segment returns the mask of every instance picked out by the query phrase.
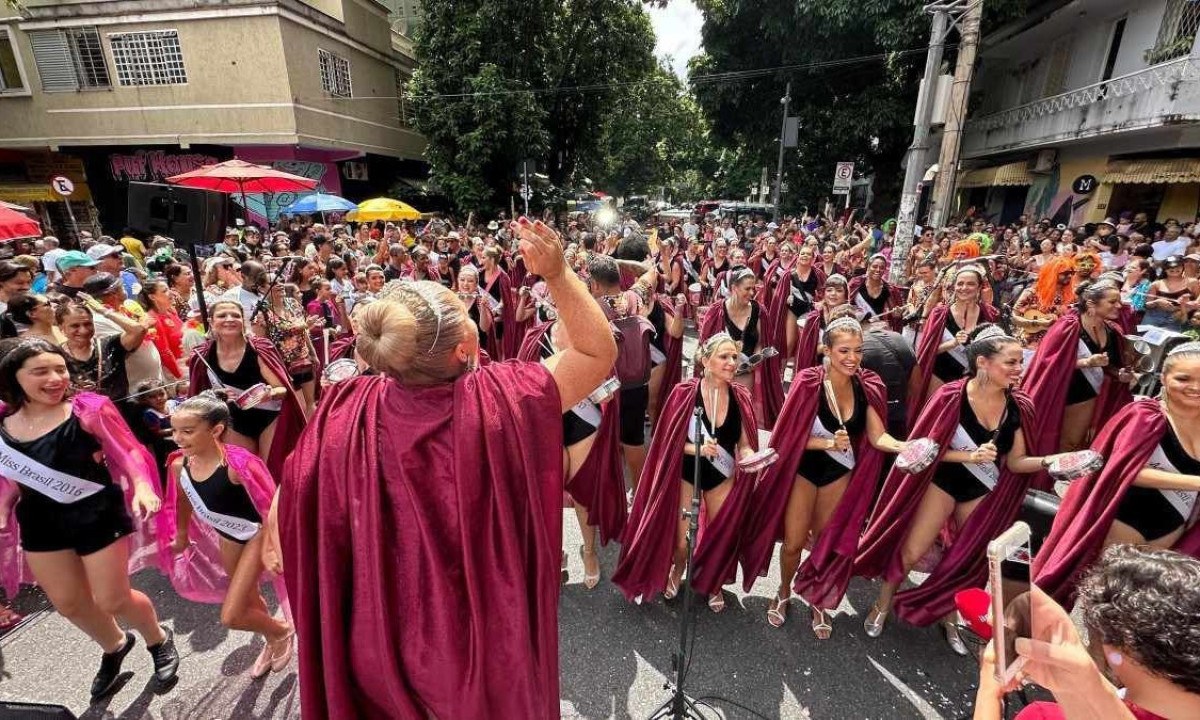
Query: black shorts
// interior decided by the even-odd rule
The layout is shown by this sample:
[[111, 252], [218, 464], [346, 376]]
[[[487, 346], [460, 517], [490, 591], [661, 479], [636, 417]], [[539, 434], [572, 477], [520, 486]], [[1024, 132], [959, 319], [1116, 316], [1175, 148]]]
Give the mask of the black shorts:
[[851, 473], [852, 469], [847, 468], [823, 451], [806, 449], [802, 455], [795, 474], [802, 477], [818, 488], [824, 487]]
[[629, 388], [622, 387], [619, 391], [620, 395], [620, 444], [630, 446], [642, 446], [645, 441], [645, 422], [649, 399], [649, 388], [647, 384], [639, 387]]
[[1142, 535], [1147, 542], [1158, 540], [1176, 531], [1187, 522], [1162, 494], [1159, 490], [1145, 487], [1130, 486], [1126, 490], [1118, 506], [1115, 519], [1129, 526]]
[[304, 384], [313, 381], [315, 377], [313, 369], [310, 367], [299, 371], [290, 373], [289, 373], [294, 389]]
[[279, 410], [265, 410], [260, 408], [242, 409], [231, 406], [230, 411], [231, 418], [230, 425], [232, 430], [246, 437], [254, 439], [259, 438], [265, 429], [281, 415]]
[[960, 464], [954, 463], [946, 463], [936, 471], [932, 480], [933, 484], [951, 496], [956, 503], [964, 503], [974, 501], [987, 495], [991, 490]]
[[71, 504], [54, 503], [44, 498], [32, 498], [19, 502], [16, 507], [16, 515], [20, 528], [21, 545], [25, 552], [50, 552], [70, 550], [83, 557], [104, 549], [119, 539], [134, 532], [133, 522], [126, 508], [123, 489], [116, 485], [110, 485], [94, 495]]
[[1072, 372], [1067, 391], [1065, 403], [1069, 406], [1098, 398], [1098, 392], [1091, 385], [1079, 369], [1077, 369]]

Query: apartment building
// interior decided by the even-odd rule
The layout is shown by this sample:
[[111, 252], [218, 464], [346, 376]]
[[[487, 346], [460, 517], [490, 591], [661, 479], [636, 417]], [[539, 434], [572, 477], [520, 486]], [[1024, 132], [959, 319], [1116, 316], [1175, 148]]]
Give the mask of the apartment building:
[[[49, 178], [63, 174], [75, 183], [71, 206], [81, 224], [118, 232], [124, 222], [126, 184], [130, 181], [153, 181], [209, 163], [238, 157], [318, 179], [322, 189], [355, 199], [384, 192], [399, 178], [425, 178], [424, 140], [410, 125], [401, 91], [415, 66], [410, 36], [418, 15], [416, 3], [404, 0], [25, 0], [21, 15], [0, 19], [0, 200], [34, 206], [55, 231], [68, 235], [62, 198], [52, 192]], [[249, 197], [250, 215], [265, 220], [295, 198], [284, 195]]]
[[1200, 8], [1198, 0], [1033, 0], [1027, 16], [983, 38], [963, 142], [958, 202], [960, 211], [972, 206], [1005, 223], [1024, 213], [1034, 218], [1049, 217], [1056, 223], [1077, 224], [1118, 217], [1122, 212], [1146, 212], [1153, 221], [1194, 219], [1200, 209], [1200, 46], [1197, 42]]

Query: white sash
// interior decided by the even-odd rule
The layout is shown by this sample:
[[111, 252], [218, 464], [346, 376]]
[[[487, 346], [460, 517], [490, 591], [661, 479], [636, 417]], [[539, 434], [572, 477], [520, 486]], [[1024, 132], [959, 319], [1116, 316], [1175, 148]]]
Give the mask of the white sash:
[[806, 291], [802, 287], [792, 283], [791, 286], [791, 298], [796, 301], [811, 304], [812, 300]]
[[[841, 451], [834, 449], [824, 450], [832, 459], [848, 469], [853, 469], [855, 465], [855, 458], [853, 447], [845, 451]], [[823, 439], [833, 439], [834, 433], [829, 430], [824, 426], [818, 413], [814, 413], [812, 428], [810, 432], [811, 436]]]
[[571, 408], [569, 412], [573, 413], [574, 415], [594, 428], [598, 428], [601, 423], [601, 419], [602, 415], [600, 406], [586, 398], [579, 403]]
[[[966, 462], [960, 464], [973, 476], [987, 487], [989, 491], [993, 490], [998, 482], [1000, 473], [999, 464], [992, 462], [982, 462], [976, 463]], [[978, 445], [973, 441], [960, 423], [947, 448], [955, 451], [970, 452], [978, 449]]]
[[260, 527], [259, 523], [213, 511], [204, 502], [195, 487], [186, 468], [181, 467], [179, 475], [180, 486], [189, 500], [196, 515], [213, 528], [246, 543], [256, 535]]
[[684, 258], [682, 261], [684, 268], [689, 278], [693, 281], [699, 281], [699, 273], [694, 267], [692, 262]]
[[777, 278], [782, 278], [786, 274], [787, 270], [781, 266], [777, 266], [776, 271]]
[[[1159, 489], [1159, 491], [1168, 502], [1179, 514], [1185, 521], [1189, 519], [1195, 506], [1198, 492], [1182, 490]], [[1167, 457], [1160, 443], [1155, 449], [1146, 466], [1147, 467], [1177, 474], [1182, 474]]]
[[666, 361], [666, 356], [659, 348], [651, 344], [650, 349], [650, 357], [653, 365], [656, 366], [661, 364]]
[[0, 436], [0, 474], [7, 478], [42, 494], [60, 504], [71, 504], [91, 496], [104, 489], [104, 485], [56, 470], [37, 461], [9, 446]]
[[494, 314], [498, 314], [501, 312], [503, 305], [501, 301], [497, 299], [489, 293], [485, 292], [483, 295], [487, 301], [491, 310]]
[[907, 325], [903, 327], [901, 332], [902, 338], [908, 342], [909, 346], [915, 350], [918, 339], [918, 333], [915, 327], [911, 325]]
[[[703, 456], [710, 463], [726, 478], [731, 477], [734, 473], [736, 463], [732, 455], [720, 445], [716, 445], [717, 455], [711, 458]], [[697, 446], [696, 453], [700, 457], [700, 444], [697, 440], [696, 435], [696, 423], [693, 421], [689, 421], [688, 440]], [[712, 437], [706, 427], [703, 427], [703, 433], [706, 440]]]
[[[965, 369], [968, 367], [968, 362], [965, 348], [961, 345], [956, 345], [946, 352], [949, 355]], [[942, 342], [956, 341], [955, 335], [951, 334], [948, 329], [944, 327]]]
[[[1079, 368], [1079, 370], [1095, 392], [1099, 392], [1103, 379], [1103, 369], [1098, 367]], [[1081, 360], [1088, 358], [1093, 354], [1082, 339], [1078, 340], [1077, 351], [1077, 359]]]
[[866, 313], [868, 317], [875, 315], [875, 311], [867, 301], [865, 297], [860, 292], [855, 294], [855, 304], [862, 312]]

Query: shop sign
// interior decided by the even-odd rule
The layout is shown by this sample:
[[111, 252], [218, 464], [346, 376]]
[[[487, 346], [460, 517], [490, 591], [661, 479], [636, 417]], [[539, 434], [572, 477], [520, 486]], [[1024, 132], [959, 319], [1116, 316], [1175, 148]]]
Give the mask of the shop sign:
[[170, 154], [162, 150], [139, 150], [131, 154], [113, 154], [109, 156], [109, 167], [111, 178], [118, 181], [160, 182], [172, 176], [197, 169], [203, 166], [221, 162], [218, 158], [209, 155], [196, 153]]

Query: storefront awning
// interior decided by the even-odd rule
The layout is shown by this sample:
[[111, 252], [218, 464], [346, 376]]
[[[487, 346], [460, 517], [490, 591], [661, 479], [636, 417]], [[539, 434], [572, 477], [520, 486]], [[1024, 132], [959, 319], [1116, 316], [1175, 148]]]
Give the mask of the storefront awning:
[[1155, 184], [1200, 183], [1200, 159], [1195, 158], [1185, 159], [1153, 159], [1113, 160], [1108, 163], [1102, 182], [1110, 184]]
[[[27, 205], [36, 202], [62, 202], [65, 198], [53, 192], [48, 184], [14, 183], [10, 184], [0, 183], [0, 201]], [[75, 202], [90, 200], [90, 194], [88, 186], [83, 183], [76, 183], [70, 199]]]
[[1027, 164], [1024, 160], [1000, 166], [996, 166], [969, 170], [961, 174], [958, 184], [959, 189], [968, 188], [1003, 186], [1027, 186], [1032, 184], [1033, 178], [1027, 169]]

